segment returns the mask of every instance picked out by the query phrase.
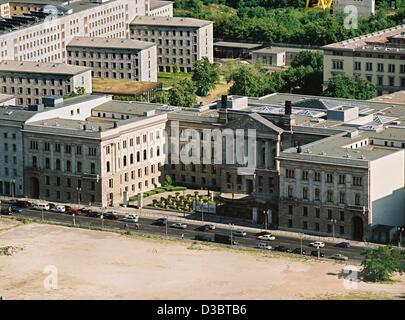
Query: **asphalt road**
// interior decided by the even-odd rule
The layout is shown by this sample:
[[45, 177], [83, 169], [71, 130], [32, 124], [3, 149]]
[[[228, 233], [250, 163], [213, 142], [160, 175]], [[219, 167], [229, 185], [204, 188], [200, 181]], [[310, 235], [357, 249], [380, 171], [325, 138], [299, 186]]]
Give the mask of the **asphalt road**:
[[[210, 235], [213, 239], [215, 233], [223, 233], [230, 234], [230, 230], [218, 228], [215, 230], [205, 232], [194, 230], [201, 224], [194, 224], [187, 221], [187, 229], [176, 229], [171, 227], [171, 224], [177, 222], [168, 218], [168, 227], [153, 225], [155, 219], [143, 217], [139, 218], [140, 229], [136, 231], [133, 224], [124, 222], [119, 220], [112, 220], [88, 217], [83, 215], [73, 217], [67, 214], [44, 211], [43, 214], [44, 221], [49, 221], [67, 224], [73, 224], [73, 218], [76, 225], [86, 227], [99, 228], [103, 227], [107, 229], [125, 230], [125, 223], [129, 226], [129, 231], [165, 236], [167, 231], [168, 236], [180, 239], [183, 233], [185, 239], [194, 239], [195, 235], [199, 234]], [[325, 254], [325, 257], [335, 253], [340, 253], [348, 257], [350, 261], [358, 263], [362, 260], [361, 252], [365, 249], [361, 247], [352, 247], [345, 249], [337, 247], [333, 244], [325, 242], [326, 246], [320, 250]], [[283, 236], [276, 236], [276, 240], [266, 242], [273, 247], [283, 245], [292, 249], [300, 248], [301, 244], [301, 240], [296, 238], [291, 238]], [[238, 237], [234, 236], [234, 240], [238, 241], [238, 246], [251, 247], [255, 247], [258, 243], [263, 241], [257, 240], [254, 233], [247, 232], [247, 237]], [[42, 212], [30, 209], [24, 209], [21, 213], [13, 214], [14, 216], [19, 217], [30, 218], [38, 220], [42, 220]], [[309, 246], [310, 241], [303, 239], [302, 244], [307, 256], [312, 251], [317, 249]], [[124, 216], [119, 215], [121, 220]]]

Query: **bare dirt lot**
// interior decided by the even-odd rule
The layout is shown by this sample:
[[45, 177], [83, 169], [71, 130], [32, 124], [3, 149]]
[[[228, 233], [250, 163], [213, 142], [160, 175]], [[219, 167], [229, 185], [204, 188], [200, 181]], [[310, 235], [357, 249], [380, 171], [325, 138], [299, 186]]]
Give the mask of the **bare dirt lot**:
[[252, 252], [244, 252], [197, 244], [191, 242], [169, 241], [136, 237], [129, 237], [113, 233], [37, 224], [15, 225], [0, 218], [0, 247], [11, 246], [21, 248], [10, 256], [0, 255], [0, 294], [6, 299], [303, 299], [365, 299], [405, 299], [405, 276], [398, 276], [392, 284], [378, 284], [358, 283], [358, 289], [345, 289], [344, 282], [339, 276], [344, 265], [327, 261], [304, 260]]

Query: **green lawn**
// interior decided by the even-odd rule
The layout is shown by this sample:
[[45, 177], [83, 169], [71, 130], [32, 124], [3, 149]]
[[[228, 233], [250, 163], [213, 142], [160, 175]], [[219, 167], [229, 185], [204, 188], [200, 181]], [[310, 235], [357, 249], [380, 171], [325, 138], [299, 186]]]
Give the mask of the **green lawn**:
[[177, 83], [178, 82], [183, 79], [191, 79], [191, 73], [184, 73], [180, 72], [176, 73], [166, 72], [159, 72], [158, 75], [158, 82], [161, 82], [163, 85], [163, 87], [170, 87]]

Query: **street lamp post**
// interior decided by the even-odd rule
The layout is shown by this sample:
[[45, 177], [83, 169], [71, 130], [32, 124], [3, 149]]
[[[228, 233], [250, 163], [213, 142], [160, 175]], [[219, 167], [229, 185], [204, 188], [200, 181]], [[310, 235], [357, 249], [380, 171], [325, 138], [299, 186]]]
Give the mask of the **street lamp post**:
[[75, 214], [72, 215], [73, 219], [73, 224], [75, 227], [76, 223], [75, 218]]
[[333, 238], [335, 238], [335, 225], [337, 222], [337, 220], [335, 219], [331, 219], [332, 227]]
[[81, 188], [78, 187], [76, 188], [77, 192], [77, 196], [79, 208], [80, 208], [80, 202]]
[[102, 222], [102, 229], [104, 229], [104, 218], [103, 213], [100, 217]]
[[232, 246], [233, 244], [233, 230], [234, 224], [230, 224], [231, 227], [230, 232], [230, 240]]
[[399, 232], [399, 247], [401, 250], [402, 246], [402, 232], [405, 231], [405, 227], [397, 227], [397, 229]]
[[266, 210], [263, 211], [264, 217], [264, 226], [267, 231], [267, 229], [268, 225], [267, 216]]
[[300, 253], [302, 256], [303, 252], [303, 235], [304, 234], [300, 233]]
[[168, 235], [168, 216], [166, 216], [165, 227], [166, 238]]
[[44, 210], [45, 209], [41, 208], [41, 220], [43, 223], [44, 219]]
[[205, 203], [201, 202], [200, 201], [201, 209], [201, 216], [202, 214], [201, 218], [203, 222], [204, 220], [204, 209], [203, 204]]

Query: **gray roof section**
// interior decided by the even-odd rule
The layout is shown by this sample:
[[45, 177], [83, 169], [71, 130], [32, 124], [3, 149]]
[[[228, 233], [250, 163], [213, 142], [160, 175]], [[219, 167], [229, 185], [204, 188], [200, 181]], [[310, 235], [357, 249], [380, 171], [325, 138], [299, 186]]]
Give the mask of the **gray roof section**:
[[256, 43], [254, 44], [250, 43], [232, 42], [223, 41], [219, 41], [214, 43], [214, 46], [225, 47], [234, 48], [253, 49], [257, 48], [262, 46], [262, 44]]
[[155, 10], [165, 6], [172, 5], [173, 3], [172, 1], [154, 0], [150, 0], [150, 10]]
[[212, 21], [196, 19], [192, 18], [180, 17], [176, 17], [142, 16], [137, 16], [131, 23], [131, 25], [150, 26], [176, 27], [183, 27], [200, 28], [214, 23]]
[[126, 39], [94, 37], [75, 37], [68, 43], [67, 47], [75, 47], [94, 48], [98, 48], [103, 49], [107, 48], [122, 49], [143, 50], [155, 46], [155, 44], [151, 42], [142, 41], [130, 39]]
[[91, 70], [90, 68], [79, 66], [70, 65], [62, 63], [47, 63], [27, 61], [4, 60], [0, 62], [0, 72], [28, 73], [41, 74], [67, 75], [76, 75]]
[[275, 125], [271, 122], [260, 115], [256, 113], [250, 113], [249, 116], [255, 120], [259, 122], [279, 134], [283, 133], [284, 131], [283, 129]]

